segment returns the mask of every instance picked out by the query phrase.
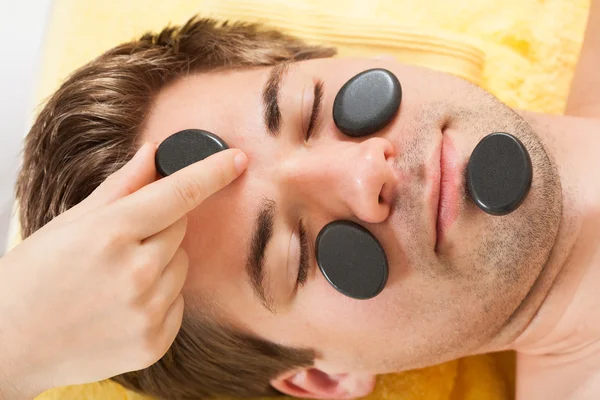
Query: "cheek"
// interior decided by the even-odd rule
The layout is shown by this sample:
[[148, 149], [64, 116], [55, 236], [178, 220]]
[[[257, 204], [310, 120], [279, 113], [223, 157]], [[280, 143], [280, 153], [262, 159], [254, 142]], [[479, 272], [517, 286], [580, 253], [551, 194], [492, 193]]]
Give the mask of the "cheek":
[[357, 344], [388, 328], [390, 305], [388, 296], [381, 296], [368, 300], [358, 300], [347, 297], [337, 291], [320, 275], [312, 285], [308, 285], [298, 302], [297, 311], [305, 325], [303, 328], [308, 330], [314, 336], [313, 343], [318, 349], [322, 343], [324, 348], [349, 348], [346, 346]]

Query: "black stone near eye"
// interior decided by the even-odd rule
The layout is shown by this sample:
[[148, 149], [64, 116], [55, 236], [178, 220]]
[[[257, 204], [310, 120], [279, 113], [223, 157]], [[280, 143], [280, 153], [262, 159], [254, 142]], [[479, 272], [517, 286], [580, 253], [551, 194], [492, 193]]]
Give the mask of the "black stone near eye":
[[365, 228], [353, 222], [344, 220], [330, 222], [320, 232], [316, 241], [316, 254], [318, 266], [325, 277], [332, 286], [341, 293], [349, 297], [357, 299], [369, 299], [378, 295], [383, 289], [387, 281], [388, 273], [388, 262], [384, 249], [376, 238]]
[[384, 128], [396, 115], [399, 109], [402, 97], [402, 90], [401, 85], [397, 77], [389, 71], [384, 69], [371, 69], [358, 74], [348, 81], [340, 90], [335, 99], [333, 109], [333, 119], [339, 130], [348, 136], [359, 137], [372, 134]]

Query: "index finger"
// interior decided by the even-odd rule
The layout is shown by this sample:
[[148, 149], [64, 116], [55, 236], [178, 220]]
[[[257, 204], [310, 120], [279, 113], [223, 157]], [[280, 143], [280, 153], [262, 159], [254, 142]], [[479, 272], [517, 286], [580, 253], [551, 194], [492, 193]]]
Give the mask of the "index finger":
[[247, 156], [238, 149], [228, 149], [214, 154], [203, 160], [195, 163], [153, 183], [120, 200], [117, 206], [120, 214], [139, 239], [144, 239], [162, 231], [180, 219], [195, 208], [211, 195], [225, 187], [234, 180], [245, 170], [247, 163]]

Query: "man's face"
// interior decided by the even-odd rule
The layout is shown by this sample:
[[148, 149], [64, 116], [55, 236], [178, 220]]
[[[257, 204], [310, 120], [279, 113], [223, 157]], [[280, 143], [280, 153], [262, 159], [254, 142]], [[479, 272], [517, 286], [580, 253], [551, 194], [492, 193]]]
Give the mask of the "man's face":
[[[559, 183], [554, 167], [530, 127], [512, 111], [485, 92], [455, 77], [386, 60], [358, 59], [321, 59], [292, 64], [286, 69], [270, 67], [199, 74], [182, 79], [159, 94], [147, 124], [144, 139], [161, 141], [178, 131], [191, 128], [208, 130], [220, 136], [229, 146], [243, 150], [250, 157], [246, 174], [191, 212], [184, 246], [190, 258], [190, 270], [184, 291], [189, 308], [211, 309], [211, 316], [239, 330], [285, 346], [315, 349], [318, 364], [330, 371], [384, 373], [438, 363], [481, 349], [498, 333], [527, 294], [546, 261], [556, 236], [561, 206]], [[498, 130], [517, 136], [530, 151], [534, 167], [533, 187], [521, 208], [506, 217], [484, 215], [465, 195], [464, 169], [472, 150], [483, 137]], [[342, 295], [331, 286], [320, 271], [315, 260], [315, 240], [320, 230], [333, 220], [351, 220], [367, 228], [380, 240], [389, 260], [388, 284], [378, 296], [369, 300], [355, 300]], [[332, 117], [333, 102], [341, 86], [358, 73], [376, 67], [392, 70], [403, 86], [403, 99], [397, 116], [381, 131], [364, 138], [348, 138], [337, 129]], [[308, 271], [299, 273], [299, 263], [307, 255]], [[315, 87], [323, 85], [321, 97]], [[300, 236], [306, 236], [306, 246], [301, 243]]]

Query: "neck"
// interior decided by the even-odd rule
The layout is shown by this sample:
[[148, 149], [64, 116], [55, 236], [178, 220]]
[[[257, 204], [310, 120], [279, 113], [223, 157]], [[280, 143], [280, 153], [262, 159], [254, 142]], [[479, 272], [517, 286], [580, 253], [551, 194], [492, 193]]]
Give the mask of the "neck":
[[521, 113], [538, 133], [558, 168], [563, 192], [563, 213], [558, 235], [550, 259], [529, 294], [507, 326], [500, 341], [510, 338], [510, 345], [503, 347], [516, 350], [518, 354], [518, 391], [524, 398], [576, 398], [574, 390], [593, 390], [597, 399], [600, 389], [600, 296], [600, 162], [597, 157], [600, 146], [600, 121], [529, 113]]

